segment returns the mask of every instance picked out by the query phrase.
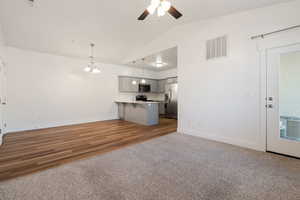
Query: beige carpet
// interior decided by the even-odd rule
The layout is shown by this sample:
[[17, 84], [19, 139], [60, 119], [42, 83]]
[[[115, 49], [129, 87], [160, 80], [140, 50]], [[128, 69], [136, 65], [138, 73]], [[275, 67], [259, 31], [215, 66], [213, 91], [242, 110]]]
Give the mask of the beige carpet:
[[300, 200], [300, 160], [259, 152], [179, 134], [172, 134], [146, 142], [84, 160], [79, 161], [38, 173], [0, 183], [0, 200], [7, 200], [103, 200], [121, 200], [125, 199], [132, 200], [189, 200], [193, 199], [200, 200]]

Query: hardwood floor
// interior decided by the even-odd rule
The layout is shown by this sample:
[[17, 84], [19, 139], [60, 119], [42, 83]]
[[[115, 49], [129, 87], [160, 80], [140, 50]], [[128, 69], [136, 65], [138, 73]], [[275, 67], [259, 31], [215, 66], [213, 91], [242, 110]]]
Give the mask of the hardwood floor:
[[176, 132], [177, 126], [177, 121], [172, 119], [161, 119], [159, 125], [153, 126], [145, 126], [139, 125], [129, 122], [118, 120], [105, 121], [52, 128], [38, 130], [18, 132], [9, 134], [4, 137], [4, 144], [0, 148], [0, 181], [35, 172], [64, 164], [71, 161], [80, 159], [110, 151], [132, 144], [144, 141], [148, 139], [164, 135], [169, 133]]

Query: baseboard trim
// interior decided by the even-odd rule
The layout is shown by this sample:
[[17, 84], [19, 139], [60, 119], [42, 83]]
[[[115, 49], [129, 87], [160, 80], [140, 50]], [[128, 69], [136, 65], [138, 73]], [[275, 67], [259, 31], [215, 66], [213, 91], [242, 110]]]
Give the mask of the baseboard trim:
[[285, 154], [275, 152], [271, 151], [266, 151], [269, 153], [270, 153], [282, 156], [291, 158], [295, 159], [300, 160], [300, 157], [293, 156]]
[[204, 133], [198, 130], [186, 129], [182, 128], [184, 129], [178, 129], [178, 132], [181, 133], [198, 137], [206, 139], [223, 143], [225, 143], [237, 146], [254, 150], [259, 151], [265, 151], [265, 149], [259, 144], [255, 143], [251, 143], [247, 142], [248, 141], [234, 139], [226, 137], [221, 137], [217, 135]]
[[54, 123], [50, 125], [42, 126], [38, 128], [19, 129], [15, 129], [9, 130], [5, 133], [4, 134], [4, 135], [7, 134], [19, 132], [28, 131], [41, 130], [43, 129], [54, 128], [68, 126], [84, 124], [89, 123], [105, 121], [115, 120], [119, 120], [119, 118], [107, 118], [109, 119], [94, 120], [90, 120], [78, 122], [64, 123]]

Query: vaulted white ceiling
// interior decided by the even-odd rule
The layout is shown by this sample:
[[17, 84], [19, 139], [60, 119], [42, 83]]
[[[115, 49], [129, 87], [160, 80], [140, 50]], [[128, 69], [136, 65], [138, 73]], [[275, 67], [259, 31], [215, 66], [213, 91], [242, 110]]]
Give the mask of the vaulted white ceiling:
[[93, 41], [96, 45], [96, 56], [100, 62], [122, 63], [129, 53], [157, 37], [162, 33], [177, 25], [191, 21], [196, 20], [219, 16], [243, 10], [270, 5], [275, 3], [284, 2], [290, 0], [170, 0], [175, 7], [185, 15], [180, 20], [176, 20], [169, 16], [159, 18], [155, 16], [150, 16], [144, 21], [138, 21], [137, 18], [145, 9], [149, 4], [151, 0], [40, 0], [35, 0], [35, 5], [31, 8], [27, 0], [0, 0], [0, 18], [4, 31], [4, 36], [8, 45], [31, 50], [56, 54], [86, 58], [89, 53], [89, 43]]
[[[149, 70], [158, 71], [162, 71], [174, 68], [177, 68], [177, 47], [173, 47], [162, 51], [161, 52], [157, 52], [154, 54], [147, 56], [143, 57], [145, 58], [135, 60], [130, 62], [125, 65], [138, 68], [144, 68]], [[161, 66], [157, 67], [157, 62], [160, 62], [164, 64], [165, 65]]]

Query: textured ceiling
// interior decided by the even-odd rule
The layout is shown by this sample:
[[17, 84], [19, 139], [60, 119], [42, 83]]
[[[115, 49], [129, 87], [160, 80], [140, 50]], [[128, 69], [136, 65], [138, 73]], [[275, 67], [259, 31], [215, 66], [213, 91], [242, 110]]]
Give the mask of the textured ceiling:
[[159, 18], [156, 16], [150, 16], [144, 21], [135, 20], [148, 5], [150, 0], [72, 0], [35, 0], [35, 4], [32, 8], [27, 0], [0, 0], [0, 21], [4, 30], [4, 36], [8, 45], [26, 49], [55, 54], [87, 58], [89, 53], [89, 43], [93, 41], [96, 45], [96, 56], [99, 61], [113, 63], [122, 63], [129, 54], [143, 45], [159, 36], [160, 34], [177, 25], [196, 20], [219, 16], [243, 10], [270, 5], [276, 3], [288, 1], [289, 0], [183, 0], [170, 0], [174, 6], [178, 8], [184, 15], [180, 20], [176, 20], [169, 16]]

